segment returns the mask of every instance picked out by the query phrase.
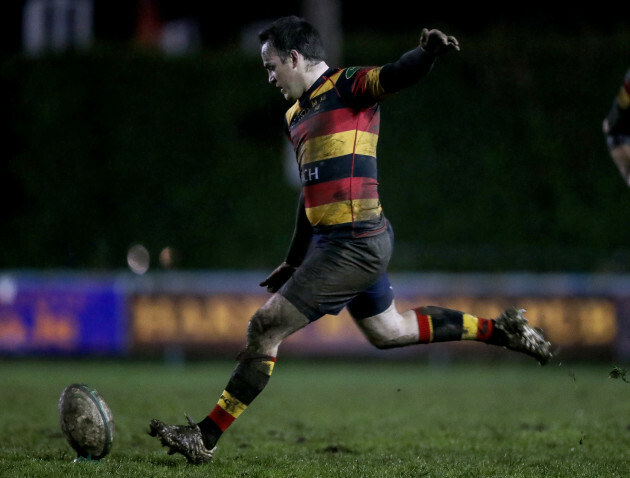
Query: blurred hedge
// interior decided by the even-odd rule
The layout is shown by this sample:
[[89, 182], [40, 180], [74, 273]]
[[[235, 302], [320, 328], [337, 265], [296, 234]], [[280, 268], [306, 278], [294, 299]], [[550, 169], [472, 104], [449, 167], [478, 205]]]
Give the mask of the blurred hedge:
[[[283, 258], [292, 232], [297, 189], [286, 179], [282, 115], [287, 105], [277, 91], [268, 85], [257, 55], [246, 55], [234, 46], [192, 57], [174, 59], [144, 52], [95, 49], [89, 53], [30, 59], [19, 57], [3, 61], [0, 80], [10, 122], [2, 165], [4, 217], [0, 248], [0, 267], [73, 268], [107, 269], [125, 267], [125, 253], [132, 243], [143, 242], [154, 256], [167, 245], [179, 250], [181, 268], [271, 268]], [[526, 29], [498, 28], [461, 38], [462, 52], [441, 58], [423, 83], [384, 102], [379, 150], [381, 195], [385, 210], [395, 228], [397, 245], [392, 270], [630, 270], [630, 192], [619, 176], [605, 148], [600, 126], [630, 62], [630, 31], [621, 28], [605, 32], [550, 33], [533, 37]], [[396, 37], [356, 33], [345, 41], [345, 64], [378, 64], [392, 60], [415, 43], [418, 32], [402, 32]]]

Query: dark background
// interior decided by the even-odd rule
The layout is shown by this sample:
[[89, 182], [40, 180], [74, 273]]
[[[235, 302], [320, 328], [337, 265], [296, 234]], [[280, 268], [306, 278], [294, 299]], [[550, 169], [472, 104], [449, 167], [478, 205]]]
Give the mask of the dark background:
[[[527, 25], [533, 35], [550, 30], [570, 32], [608, 29], [628, 23], [620, 4], [616, 2], [601, 2], [578, 5], [556, 5], [552, 2], [526, 2], [500, 5], [490, 2], [465, 5], [454, 5], [447, 2], [417, 4], [395, 0], [383, 5], [369, 5], [357, 0], [340, 0], [341, 24], [346, 31], [367, 30], [384, 33], [398, 33], [402, 29], [417, 29], [427, 25], [441, 28], [448, 26], [456, 29], [459, 34], [473, 33], [497, 26]], [[223, 2], [219, 5], [214, 2], [201, 2], [197, 0], [152, 0], [162, 21], [186, 17], [196, 18], [202, 29], [206, 46], [226, 44], [239, 38], [241, 29], [249, 24], [290, 14], [302, 15], [303, 11], [301, 2], [282, 0], [271, 2]], [[102, 41], [127, 42], [134, 33], [137, 20], [138, 0], [94, 0], [94, 26], [96, 36]], [[21, 39], [21, 14], [25, 0], [12, 0], [4, 2], [2, 20], [4, 40], [2, 44], [3, 52], [19, 50]]]
[[[283, 258], [291, 235], [297, 191], [286, 177], [281, 117], [288, 104], [267, 82], [257, 54], [242, 48], [243, 34], [251, 25], [286, 14], [301, 14], [294, 2], [247, 5], [232, 3], [212, 8], [188, 1], [155, 2], [161, 20], [194, 17], [200, 28], [202, 48], [193, 54], [172, 57], [137, 43], [137, 7], [134, 2], [95, 0], [94, 43], [90, 50], [30, 58], [21, 52], [21, 1], [4, 6], [0, 92], [5, 123], [1, 166], [3, 217], [0, 234], [0, 268], [73, 269], [109, 270], [126, 267], [126, 251], [135, 243], [143, 243], [154, 257], [167, 245], [177, 251], [177, 267], [182, 269], [271, 268]], [[342, 62], [346, 64], [383, 64], [415, 46], [421, 27], [437, 27], [458, 37], [463, 51], [440, 59], [427, 80], [383, 103], [380, 149], [381, 200], [397, 234], [393, 270], [552, 271], [630, 271], [630, 194], [609, 158], [600, 126], [630, 64], [630, 28], [617, 7], [599, 3], [596, 8], [551, 9], [541, 4], [511, 5], [510, 12], [482, 5], [413, 8], [404, 2], [390, 2], [376, 9], [359, 2], [341, 2]]]

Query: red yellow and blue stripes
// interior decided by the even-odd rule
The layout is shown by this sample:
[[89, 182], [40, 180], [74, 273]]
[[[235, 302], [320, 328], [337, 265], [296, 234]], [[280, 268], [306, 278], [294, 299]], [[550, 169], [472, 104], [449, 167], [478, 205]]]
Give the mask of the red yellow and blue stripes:
[[314, 227], [320, 227], [327, 231], [350, 224], [362, 233], [379, 230], [383, 227], [382, 208], [379, 200], [376, 159], [380, 120], [378, 100], [384, 93], [379, 81], [379, 68], [350, 68], [341, 70], [331, 69], [316, 82], [306, 95], [286, 113], [287, 130], [295, 151], [303, 189], [306, 216]]

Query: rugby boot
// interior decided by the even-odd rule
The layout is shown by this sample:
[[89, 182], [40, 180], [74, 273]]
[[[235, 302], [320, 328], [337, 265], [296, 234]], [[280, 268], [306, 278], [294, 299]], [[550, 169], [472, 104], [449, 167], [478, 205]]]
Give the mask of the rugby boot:
[[530, 326], [527, 320], [523, 315], [525, 311], [524, 309], [511, 308], [504, 311], [494, 322], [494, 326], [501, 330], [506, 334], [508, 341], [506, 348], [516, 351], [524, 353], [535, 358], [542, 365], [552, 358], [551, 345], [549, 341], [545, 340], [542, 329]]
[[207, 449], [203, 442], [202, 435], [198, 425], [188, 416], [186, 415], [189, 425], [167, 425], [156, 419], [151, 420], [149, 435], [160, 438], [162, 445], [169, 448], [168, 455], [178, 453], [182, 454], [190, 464], [198, 464], [207, 463], [211, 461], [217, 447], [216, 446], [211, 449]]

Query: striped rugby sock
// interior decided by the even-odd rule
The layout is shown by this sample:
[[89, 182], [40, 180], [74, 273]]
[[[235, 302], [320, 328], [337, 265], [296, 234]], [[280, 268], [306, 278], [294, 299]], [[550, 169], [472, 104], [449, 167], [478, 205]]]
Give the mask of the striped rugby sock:
[[507, 338], [502, 330], [494, 327], [494, 320], [481, 318], [467, 313], [435, 306], [428, 306], [414, 309], [418, 323], [419, 331], [418, 343], [425, 343], [470, 340], [480, 341], [495, 345], [507, 345]]
[[198, 424], [202, 433], [205, 446], [209, 449], [213, 448], [223, 433], [243, 412], [266, 386], [272, 373], [276, 361], [276, 357], [262, 356], [247, 358], [239, 362], [218, 402], [206, 418]]

